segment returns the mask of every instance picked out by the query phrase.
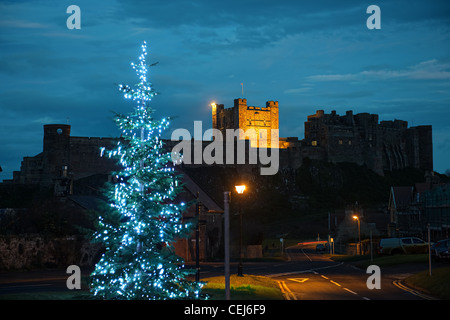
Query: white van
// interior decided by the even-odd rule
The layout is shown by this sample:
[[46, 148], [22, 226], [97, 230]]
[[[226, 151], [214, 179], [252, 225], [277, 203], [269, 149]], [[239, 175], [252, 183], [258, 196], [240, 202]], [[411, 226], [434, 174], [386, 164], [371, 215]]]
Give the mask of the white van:
[[398, 254], [405, 253], [403, 254], [412, 253], [424, 253], [428, 252], [428, 243], [419, 238], [415, 237], [405, 237], [401, 238], [385, 238], [380, 240], [379, 249], [379, 254]]

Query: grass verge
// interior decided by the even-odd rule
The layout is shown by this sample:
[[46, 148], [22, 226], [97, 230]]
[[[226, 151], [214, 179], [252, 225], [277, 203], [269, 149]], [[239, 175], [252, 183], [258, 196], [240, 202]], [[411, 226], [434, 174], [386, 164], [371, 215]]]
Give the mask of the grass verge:
[[[283, 300], [283, 295], [276, 281], [268, 277], [251, 275], [244, 274], [243, 278], [236, 275], [230, 275], [230, 298], [233, 300]], [[208, 294], [212, 300], [221, 300], [225, 299], [225, 280], [224, 276], [219, 276], [217, 277], [212, 277], [203, 279], [201, 280], [207, 284], [203, 287], [202, 293]]]
[[404, 281], [407, 285], [413, 288], [424, 292], [433, 296], [437, 297], [441, 299], [450, 300], [450, 267], [443, 267], [439, 268], [432, 269], [431, 277], [428, 271], [421, 272], [407, 278]]

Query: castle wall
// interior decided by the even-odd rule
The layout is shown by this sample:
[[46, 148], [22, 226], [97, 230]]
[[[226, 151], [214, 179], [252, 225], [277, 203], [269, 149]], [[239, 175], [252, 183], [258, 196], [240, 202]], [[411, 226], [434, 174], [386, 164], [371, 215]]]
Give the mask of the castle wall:
[[41, 153], [34, 157], [24, 157], [21, 164], [21, 171], [14, 171], [13, 176], [13, 180], [18, 183], [25, 184], [39, 184], [42, 178], [43, 172], [43, 164], [44, 162], [42, 153]]
[[310, 146], [310, 151], [313, 147], [322, 149], [325, 154], [323, 160], [334, 162], [350, 162], [365, 166], [380, 174], [387, 170], [388, 171], [410, 167], [433, 171], [431, 126], [424, 126], [408, 128], [408, 122], [400, 120], [378, 122], [378, 115], [363, 113], [353, 115], [353, 111], [347, 111], [345, 116], [338, 116], [334, 110], [329, 114], [325, 114], [323, 110], [318, 110], [316, 114], [308, 116], [308, 120], [305, 124], [305, 145]]
[[106, 155], [102, 157], [100, 155], [102, 146], [108, 149], [112, 149], [115, 144], [115, 140], [110, 138], [100, 138], [96, 137], [92, 138], [86, 137], [71, 137], [70, 142], [70, 170], [73, 174], [73, 178], [76, 180], [82, 178], [95, 174], [102, 173], [108, 173], [117, 169], [116, 160], [108, 158]]
[[56, 179], [64, 178], [70, 175], [75, 180], [95, 174], [102, 173], [108, 173], [116, 169], [116, 160], [105, 157], [100, 157], [100, 147], [112, 148], [115, 139], [107, 138], [70, 137], [70, 125], [52, 124], [44, 126], [43, 148], [43, 152], [33, 157], [24, 157], [21, 166], [21, 170], [14, 172], [13, 183], [50, 185], [54, 183]]
[[423, 126], [412, 127], [411, 130], [417, 130], [419, 138], [419, 163], [418, 168], [427, 170], [432, 171], [433, 169], [433, 155], [432, 132], [432, 125], [425, 125]]

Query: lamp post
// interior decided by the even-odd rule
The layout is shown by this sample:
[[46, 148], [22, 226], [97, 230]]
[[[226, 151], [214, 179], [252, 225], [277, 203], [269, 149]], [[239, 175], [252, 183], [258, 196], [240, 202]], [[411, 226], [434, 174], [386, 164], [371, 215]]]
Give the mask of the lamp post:
[[224, 237], [225, 245], [224, 243], [225, 249], [225, 286], [225, 299], [230, 301], [230, 250], [229, 245], [230, 241], [229, 230], [229, 215], [230, 191], [226, 191], [224, 194]]
[[[240, 276], [243, 276], [242, 254], [242, 243], [243, 239], [242, 234], [242, 208], [239, 208], [240, 224], [240, 232], [239, 251], [239, 255], [238, 274], [236, 275]], [[237, 192], [239, 195], [243, 195], [244, 191], [245, 191], [246, 187], [245, 185], [236, 185], [235, 188]], [[243, 201], [239, 201], [240, 206], [242, 202]]]
[[358, 216], [357, 215], [353, 215], [353, 219], [357, 220], [358, 224], [358, 235], [359, 249], [359, 253], [361, 256], [361, 242], [360, 227], [360, 220]]
[[199, 265], [200, 255], [199, 244], [200, 238], [199, 234], [200, 230], [200, 225], [199, 221], [200, 217], [200, 209], [199, 196], [199, 192], [197, 192], [196, 215], [195, 213], [197, 220], [197, 223], [195, 232], [196, 238], [196, 282], [200, 282], [200, 263]]

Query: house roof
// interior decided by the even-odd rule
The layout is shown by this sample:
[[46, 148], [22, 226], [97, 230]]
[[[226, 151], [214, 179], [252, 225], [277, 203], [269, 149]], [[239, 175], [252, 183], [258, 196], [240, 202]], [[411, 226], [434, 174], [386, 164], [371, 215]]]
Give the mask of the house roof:
[[415, 192], [421, 194], [426, 191], [431, 190], [431, 183], [429, 182], [423, 182], [421, 183], [416, 183], [415, 186]]
[[71, 195], [67, 197], [69, 199], [78, 205], [87, 210], [99, 210], [102, 203], [105, 204], [106, 202], [102, 199], [99, 197], [91, 195]]
[[184, 172], [182, 172], [181, 179], [180, 179], [184, 185], [185, 188], [194, 195], [196, 196], [198, 192], [199, 201], [211, 212], [223, 212], [223, 209], [193, 180], [192, 179], [189, 175]]
[[[181, 182], [184, 184], [184, 188], [193, 195], [196, 196], [198, 192], [199, 201], [211, 212], [223, 212], [223, 210], [211, 197], [190, 178], [189, 175], [184, 172], [180, 172], [183, 174], [180, 177]], [[83, 208], [89, 210], [98, 210], [101, 203], [105, 203], [106, 202], [99, 197], [90, 195], [70, 195], [68, 198]]]
[[393, 200], [394, 205], [397, 210], [408, 207], [411, 205], [413, 198], [413, 187], [409, 186], [405, 187], [391, 187], [391, 196]]

